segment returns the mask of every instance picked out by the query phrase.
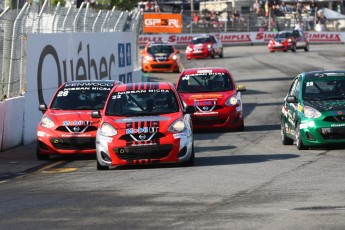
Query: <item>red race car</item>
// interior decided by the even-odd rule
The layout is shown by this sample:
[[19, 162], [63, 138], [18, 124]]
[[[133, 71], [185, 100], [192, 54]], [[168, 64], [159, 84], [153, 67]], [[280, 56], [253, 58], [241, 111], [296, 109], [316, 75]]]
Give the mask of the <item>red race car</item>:
[[178, 50], [171, 44], [167, 42], [148, 42], [145, 47], [141, 52], [141, 66], [143, 72], [175, 72], [180, 73], [180, 50]]
[[193, 165], [194, 159], [194, 151], [192, 125], [190, 115], [194, 111], [194, 107], [185, 107], [172, 83], [162, 82], [143, 82], [116, 86], [111, 92], [104, 109], [102, 116], [99, 111], [94, 111], [91, 117], [98, 118], [102, 117], [101, 121], [97, 134], [96, 142], [97, 156], [97, 170], [105, 170], [115, 166], [124, 165], [136, 165], [166, 163], [179, 163], [184, 166], [189, 166]]
[[222, 128], [239, 130], [240, 131], [244, 130], [244, 123], [242, 106], [241, 93], [240, 91], [246, 91], [245, 85], [235, 84], [233, 77], [228, 69], [220, 67], [209, 67], [207, 68], [194, 68], [184, 70], [180, 75], [176, 87], [182, 99], [187, 106], [193, 106], [196, 108], [196, 112], [192, 114], [193, 128], [196, 129]]
[[44, 104], [39, 105], [39, 110], [44, 113], [38, 125], [37, 132], [37, 150], [36, 155], [39, 160], [48, 160], [51, 155], [86, 154], [96, 154], [96, 133], [100, 118], [91, 118], [91, 111], [97, 109], [102, 110], [111, 89], [116, 85], [123, 84], [122, 82], [110, 80], [83, 80], [81, 81], [73, 81], [63, 83], [56, 92], [51, 101], [48, 107]]
[[188, 45], [185, 52], [186, 57], [189, 61], [191, 59], [204, 58], [215, 58], [215, 56], [219, 56], [219, 58], [223, 58], [223, 46], [221, 42], [216, 36], [208, 34], [204, 35], [195, 36]]
[[270, 52], [281, 51], [287, 52], [289, 50], [293, 51], [291, 52], [296, 52], [297, 49], [304, 49], [307, 53], [309, 50], [309, 42], [303, 31], [299, 30], [292, 30], [290, 31], [281, 31], [277, 33], [273, 39], [271, 39], [268, 45], [268, 48]]

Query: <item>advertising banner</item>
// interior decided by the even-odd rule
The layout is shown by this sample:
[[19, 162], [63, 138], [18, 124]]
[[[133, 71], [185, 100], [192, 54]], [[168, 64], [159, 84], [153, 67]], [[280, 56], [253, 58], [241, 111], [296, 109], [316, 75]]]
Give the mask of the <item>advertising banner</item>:
[[[268, 44], [269, 40], [275, 36], [276, 32], [231, 32], [227, 33], [215, 33], [216, 36], [222, 41], [223, 45], [243, 45]], [[143, 34], [139, 36], [139, 45], [144, 46], [147, 42], [160, 41], [165, 41], [170, 42], [175, 45], [187, 45], [191, 41], [193, 37], [199, 34], [177, 34], [179, 35], [171, 34], [157, 34], [147, 35]], [[323, 44], [321, 43], [330, 44], [343, 44], [345, 41], [345, 32], [304, 32], [309, 40], [310, 43], [314, 43]]]
[[181, 33], [182, 31], [182, 15], [180, 14], [158, 13], [144, 13], [144, 27], [143, 29], [144, 33]]

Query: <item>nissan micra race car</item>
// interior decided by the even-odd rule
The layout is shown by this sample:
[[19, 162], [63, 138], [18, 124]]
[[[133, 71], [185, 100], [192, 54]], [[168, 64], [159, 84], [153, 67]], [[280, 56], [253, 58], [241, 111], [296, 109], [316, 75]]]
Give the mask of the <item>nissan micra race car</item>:
[[309, 41], [302, 30], [288, 30], [286, 31], [279, 31], [274, 37], [274, 38], [269, 41], [268, 48], [271, 53], [275, 52], [276, 51], [282, 51], [286, 52], [289, 50], [293, 51], [291, 52], [296, 52], [297, 49], [304, 49], [306, 53], [307, 52], [309, 51]]
[[97, 170], [104, 170], [114, 166], [125, 165], [141, 165], [161, 163], [179, 163], [185, 166], [189, 166], [193, 165], [195, 156], [194, 151], [192, 126], [190, 113], [194, 111], [194, 107], [184, 107], [184, 106], [173, 84], [161, 82], [142, 82], [115, 86], [111, 92], [105, 106], [103, 116], [97, 110], [92, 113], [93, 118], [101, 118], [100, 126], [97, 132], [96, 142], [97, 156]]
[[221, 40], [220, 40], [215, 36], [210, 34], [206, 34], [204, 35], [200, 35], [193, 37], [189, 44], [187, 45], [185, 53], [187, 60], [193, 59], [204, 58], [215, 58], [215, 56], [219, 56], [219, 58], [223, 58], [223, 46]]
[[345, 70], [340, 71], [320, 71], [301, 73], [294, 79], [283, 104], [281, 116], [281, 136], [283, 145], [292, 145], [295, 141], [297, 149], [301, 150], [316, 146], [345, 144]]
[[195, 130], [200, 129], [219, 128], [232, 129], [240, 131], [244, 130], [244, 122], [241, 95], [241, 91], [245, 91], [246, 89], [244, 85], [236, 85], [233, 78], [228, 69], [220, 67], [209, 67], [207, 68], [199, 68], [185, 69], [180, 75], [177, 84], [177, 90], [185, 104], [196, 108], [196, 112], [192, 114], [193, 126]]
[[106, 80], [84, 80], [82, 81], [74, 81], [63, 83], [58, 89], [52, 99], [48, 107], [44, 104], [39, 106], [39, 110], [44, 113], [37, 127], [37, 150], [36, 155], [39, 160], [48, 160], [50, 155], [87, 154], [96, 154], [96, 134], [100, 118], [91, 118], [91, 112], [96, 109], [102, 110], [110, 91], [114, 86], [122, 83], [118, 81]]

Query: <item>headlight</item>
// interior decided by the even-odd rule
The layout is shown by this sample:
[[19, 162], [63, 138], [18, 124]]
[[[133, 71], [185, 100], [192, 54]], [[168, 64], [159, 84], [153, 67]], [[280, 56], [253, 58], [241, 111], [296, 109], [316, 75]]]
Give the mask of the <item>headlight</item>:
[[186, 128], [186, 126], [183, 120], [184, 119], [179, 119], [177, 120], [171, 124], [169, 128], [168, 129], [169, 132], [178, 133], [184, 131]]
[[209, 49], [213, 48], [212, 47], [211, 44], [208, 44], [207, 47]]
[[100, 133], [101, 135], [111, 137], [116, 135], [117, 133], [116, 129], [111, 125], [108, 123], [103, 123], [100, 129]]
[[319, 111], [312, 107], [308, 106], [304, 106], [304, 111], [303, 109], [304, 115], [305, 117], [310, 118], [317, 118], [321, 116], [321, 113]]
[[52, 119], [47, 115], [43, 115], [43, 117], [42, 117], [40, 125], [43, 127], [47, 128], [51, 128], [54, 127], [54, 123]]
[[172, 58], [173, 60], [177, 60], [177, 55], [173, 55]]
[[149, 61], [153, 60], [153, 57], [149, 55], [145, 55], [144, 60]]
[[288, 39], [288, 42], [292, 42], [292, 39]]
[[194, 50], [192, 48], [188, 46], [186, 49], [186, 52], [190, 52]]
[[225, 104], [229, 106], [233, 106], [239, 103], [239, 99], [238, 101], [237, 97], [233, 96], [229, 98], [225, 103]]

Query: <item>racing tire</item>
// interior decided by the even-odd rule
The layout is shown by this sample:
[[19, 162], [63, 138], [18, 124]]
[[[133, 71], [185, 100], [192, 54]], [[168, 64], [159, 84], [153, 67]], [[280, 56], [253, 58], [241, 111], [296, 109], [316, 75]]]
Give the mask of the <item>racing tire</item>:
[[304, 49], [305, 52], [308, 52], [309, 50], [309, 45], [308, 43]]
[[281, 140], [283, 145], [292, 145], [294, 142], [294, 140], [286, 136], [285, 127], [284, 129], [284, 124], [285, 123], [281, 122]]
[[219, 55], [219, 58], [223, 58], [224, 57], [223, 53], [223, 49], [222, 49]]
[[102, 170], [100, 171], [109, 170], [109, 167], [108, 166], [104, 166], [100, 164], [98, 160], [96, 158], [97, 164], [97, 170]]
[[49, 160], [50, 156], [51, 155], [47, 155], [41, 154], [39, 149], [37, 146], [36, 151], [36, 156], [38, 160], [43, 160], [41, 161], [46, 160], [44, 161]]
[[298, 150], [304, 150], [308, 149], [303, 143], [301, 136], [300, 130], [298, 127], [296, 130], [296, 146]]
[[296, 52], [296, 47], [295, 43], [292, 47], [291, 51], [294, 52]]
[[182, 166], [185, 167], [190, 167], [194, 165], [195, 155], [194, 148], [194, 144], [192, 144], [192, 151], [190, 159], [188, 161], [182, 162]]
[[244, 121], [242, 120], [241, 126], [235, 130], [240, 132], [244, 131]]

